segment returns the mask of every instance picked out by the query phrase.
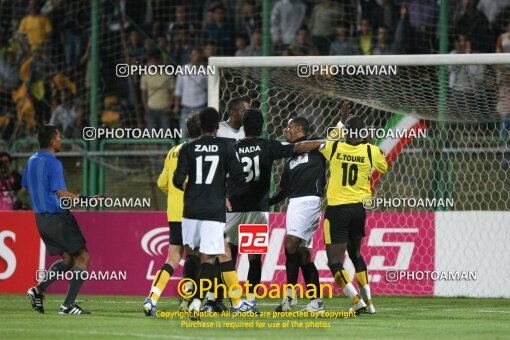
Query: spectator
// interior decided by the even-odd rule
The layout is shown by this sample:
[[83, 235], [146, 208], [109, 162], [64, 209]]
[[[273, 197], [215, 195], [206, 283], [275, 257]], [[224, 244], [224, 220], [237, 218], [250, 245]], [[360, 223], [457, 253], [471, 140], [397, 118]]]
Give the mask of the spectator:
[[250, 44], [246, 49], [245, 55], [248, 56], [261, 56], [263, 55], [262, 46], [262, 35], [260, 31], [255, 29], [252, 33], [251, 39], [251, 43]]
[[244, 32], [242, 32], [247, 38], [252, 36], [254, 31], [261, 29], [262, 25], [262, 21], [259, 13], [255, 10], [255, 6], [249, 2], [245, 2], [242, 7], [242, 11], [243, 19], [242, 17], [243, 24], [243, 28]]
[[409, 19], [410, 25], [413, 31], [413, 36], [412, 41], [413, 45], [412, 50], [414, 53], [427, 54], [433, 53], [435, 44], [436, 32], [439, 20], [439, 9], [437, 4], [435, 1], [427, 0], [407, 0], [407, 10], [409, 14]]
[[160, 56], [159, 58], [164, 65], [168, 65], [170, 63], [169, 56], [171, 52], [170, 46], [169, 42], [165, 36], [158, 36], [156, 39], [157, 44], [157, 48]]
[[401, 17], [398, 23], [395, 34], [393, 40], [391, 39], [390, 34], [390, 30], [386, 25], [382, 25], [378, 28], [377, 41], [376, 45], [373, 50], [371, 54], [378, 55], [399, 54], [403, 53], [406, 47], [408, 35], [409, 27], [409, 23], [407, 19], [407, 13], [404, 6], [401, 10]]
[[344, 21], [339, 23], [336, 27], [336, 39], [332, 42], [329, 53], [331, 55], [355, 55], [360, 54], [359, 47], [355, 39], [354, 39], [348, 35], [348, 24]]
[[217, 55], [217, 47], [215, 42], [213, 41], [207, 41], [204, 48], [204, 56], [206, 63], [210, 57]]
[[365, 18], [362, 18], [360, 22], [360, 31], [358, 37], [358, 45], [360, 46], [360, 50], [363, 55], [369, 55], [372, 53], [373, 43], [372, 28], [369, 20]]
[[88, 126], [87, 120], [87, 116], [85, 108], [86, 107], [82, 104], [78, 103], [75, 107], [75, 123], [69, 132], [69, 138], [77, 139], [82, 138], [83, 134], [83, 128], [87, 126]]
[[225, 8], [221, 5], [216, 5], [211, 9], [212, 17], [212, 21], [207, 24], [204, 29], [204, 34], [205, 40], [211, 40], [215, 42], [218, 48], [219, 55], [233, 55], [234, 51], [234, 45], [233, 40], [234, 30], [232, 25], [225, 20]]
[[[458, 65], [454, 66], [449, 66], [449, 80], [450, 96], [448, 100], [451, 112], [462, 112], [467, 113], [471, 112], [475, 113], [480, 111], [478, 107], [481, 103], [477, 98], [484, 93], [483, 87], [485, 78], [483, 65]], [[472, 53], [471, 42], [468, 36], [460, 34], [456, 36], [455, 49], [449, 54], [459, 54]]]
[[34, 50], [47, 41], [52, 31], [52, 27], [50, 22], [48, 18], [39, 14], [39, 10], [35, 0], [31, 0], [29, 4], [28, 11], [29, 14], [23, 18], [19, 25], [18, 32], [21, 35], [26, 35], [30, 46], [32, 50]]
[[0, 101], [2, 105], [11, 106], [6, 103], [12, 103], [11, 96], [11, 92], [17, 88], [18, 88], [20, 82], [18, 65], [16, 64], [15, 55], [12, 51], [7, 51], [5, 54], [3, 59], [0, 58]]
[[186, 10], [184, 5], [178, 5], [175, 9], [175, 20], [169, 23], [167, 31], [167, 38], [171, 43], [175, 43], [175, 35], [177, 31], [186, 31], [189, 37], [194, 41], [197, 29], [194, 24], [186, 19]]
[[510, 6], [510, 0], [479, 0], [477, 8], [478, 10], [485, 14], [485, 15], [494, 30], [498, 18], [503, 11], [506, 7]]
[[302, 27], [305, 18], [306, 8], [305, 4], [300, 0], [280, 0], [275, 3], [271, 13], [271, 35], [273, 44], [281, 46], [275, 46], [279, 49], [285, 49], [295, 40], [296, 34], [299, 28]]
[[[174, 109], [174, 114], [180, 116], [180, 127], [182, 131], [183, 138], [187, 137], [187, 133], [185, 125], [185, 120], [192, 111], [198, 111], [207, 106], [207, 85], [208, 79], [206, 75], [178, 75], [177, 78], [175, 90]], [[191, 61], [190, 65], [201, 65], [203, 62], [202, 52], [198, 49], [194, 48], [191, 53], [190, 57]]]
[[488, 21], [484, 14], [476, 9], [475, 5], [475, 0], [464, 0], [461, 15], [455, 25], [455, 30], [457, 34], [463, 34], [469, 36], [473, 44], [473, 49], [482, 52], [489, 53], [494, 51], [494, 38]]
[[306, 27], [302, 27], [297, 31], [295, 42], [289, 46], [288, 50], [289, 56], [311, 56], [318, 55], [318, 51], [316, 47], [310, 42], [309, 33], [308, 29]]
[[510, 20], [508, 20], [506, 31], [507, 32], [503, 33], [498, 37], [496, 45], [496, 52], [499, 53], [510, 53]]
[[18, 192], [21, 188], [21, 176], [16, 170], [12, 169], [11, 156], [6, 152], [0, 152], [0, 210], [15, 210], [22, 209], [22, 205], [18, 198]]
[[64, 137], [68, 138], [72, 137], [72, 133], [74, 128], [76, 118], [76, 114], [75, 107], [72, 102], [71, 94], [67, 91], [61, 91], [60, 105], [58, 105], [52, 114], [49, 123], [58, 127], [59, 131], [61, 131]]
[[[141, 77], [140, 86], [142, 93], [142, 99], [145, 111], [146, 122], [149, 129], [159, 128], [166, 129], [170, 128], [170, 114], [172, 93], [174, 92], [175, 84], [173, 76], [171, 76], [164, 74], [158, 74], [152, 75], [146, 74]], [[149, 57], [148, 64], [151, 65], [157, 65], [159, 62], [158, 56], [153, 55]]]
[[336, 3], [332, 2], [332, 0], [323, 0], [320, 4], [316, 5], [313, 9], [310, 22], [310, 29], [312, 38], [312, 42], [317, 48], [320, 55], [327, 55], [329, 51], [331, 43], [335, 35], [335, 28], [338, 22], [344, 19], [344, 14], [340, 6]]
[[33, 54], [33, 57], [25, 61], [20, 68], [20, 76], [22, 80], [27, 81], [27, 85], [34, 100], [37, 124], [42, 125], [47, 124], [51, 116], [51, 85], [53, 76], [56, 74], [56, 68], [49, 58], [46, 49], [40, 46]]
[[170, 53], [173, 59], [173, 61], [179, 65], [184, 65], [189, 63], [189, 57], [191, 53], [191, 48], [189, 40], [189, 33], [185, 30], [177, 30], [174, 35], [174, 41], [172, 45], [171, 43], [171, 48]]
[[379, 11], [378, 10], [379, 15], [378, 22], [383, 25], [389, 28], [390, 32], [396, 31], [399, 19], [398, 14], [398, 8], [394, 3], [394, 1], [390, 0], [383, 0], [382, 5]]
[[[129, 35], [128, 47], [128, 56], [131, 57], [135, 58], [136, 61], [141, 62], [145, 62], [145, 58], [144, 60], [145, 55], [144, 46], [141, 39], [139, 32], [136, 30], [132, 30]], [[152, 47], [152, 41], [151, 43], [151, 49]]]
[[236, 57], [243, 56], [247, 56], [246, 51], [247, 47], [246, 38], [243, 36], [245, 35], [240, 35], [236, 37], [235, 42], [235, 43], [237, 50], [235, 54]]

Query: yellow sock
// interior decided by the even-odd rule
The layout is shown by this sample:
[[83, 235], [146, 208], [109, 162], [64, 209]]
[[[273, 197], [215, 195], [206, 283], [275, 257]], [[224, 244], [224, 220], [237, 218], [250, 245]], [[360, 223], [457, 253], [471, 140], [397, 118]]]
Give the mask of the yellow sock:
[[342, 269], [342, 270], [335, 273], [335, 281], [343, 290], [350, 281], [351, 283], [351, 280], [348, 273], [345, 269]]
[[357, 280], [360, 287], [366, 286], [368, 283], [368, 277], [366, 269], [365, 271], [355, 273], [356, 280]]
[[161, 270], [158, 270], [153, 281], [150, 294], [149, 297], [150, 298], [156, 303], [158, 302], [159, 298], [166, 286], [169, 280], [170, 280], [171, 274], [170, 272], [164, 269], [159, 269]]
[[353, 285], [352, 285], [350, 277], [348, 273], [345, 269], [342, 269], [342, 270], [335, 273], [335, 281], [344, 291], [348, 297], [352, 297], [354, 305], [355, 304], [360, 300], [360, 296], [357, 293]]
[[[229, 271], [227, 272], [223, 272], [221, 273], [223, 281], [224, 281], [226, 285], [229, 292], [230, 293], [231, 292], [230, 287], [240, 287], [237, 274], [236, 271]], [[238, 306], [241, 301], [241, 297], [242, 291], [236, 290], [232, 291], [232, 295], [234, 295], [234, 297], [230, 296], [232, 306]]]

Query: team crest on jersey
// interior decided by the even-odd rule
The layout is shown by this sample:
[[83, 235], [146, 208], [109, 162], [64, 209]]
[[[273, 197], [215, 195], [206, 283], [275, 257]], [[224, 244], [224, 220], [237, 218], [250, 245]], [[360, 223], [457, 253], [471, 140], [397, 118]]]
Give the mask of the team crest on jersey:
[[298, 156], [297, 158], [290, 161], [289, 166], [291, 170], [300, 164], [307, 163], [308, 163], [308, 153], [306, 153]]

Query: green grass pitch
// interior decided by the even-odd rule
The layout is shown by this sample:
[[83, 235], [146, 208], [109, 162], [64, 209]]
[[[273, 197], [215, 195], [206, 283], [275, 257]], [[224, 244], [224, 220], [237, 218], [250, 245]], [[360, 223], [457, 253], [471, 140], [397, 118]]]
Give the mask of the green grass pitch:
[[[208, 318], [203, 322], [240, 322], [259, 321], [266, 324], [263, 328], [244, 328], [235, 330], [224, 328], [205, 328], [193, 329], [181, 327], [181, 322], [188, 319], [147, 318], [143, 315], [142, 308], [143, 297], [103, 296], [83, 295], [79, 296], [80, 304], [83, 308], [92, 311], [93, 315], [79, 316], [58, 315], [58, 308], [64, 296], [48, 294], [45, 301], [45, 315], [39, 314], [32, 309], [26, 296], [0, 294], [0, 339], [17, 338], [71, 339], [100, 338], [145, 338], [178, 339], [234, 339], [238, 338], [295, 339], [311, 338], [332, 339], [350, 338], [355, 339], [394, 339], [398, 338], [407, 339], [423, 338], [430, 339], [444, 338], [453, 339], [508, 339], [510, 335], [510, 299], [432, 298], [390, 297], [376, 297], [374, 301], [378, 313], [374, 315], [361, 315], [356, 318], [330, 320], [326, 319], [249, 318]], [[268, 328], [269, 323], [282, 323], [293, 320], [305, 323], [309, 321], [322, 321], [330, 324], [330, 328]], [[326, 301], [327, 311], [341, 311], [347, 309], [349, 301], [345, 298], [336, 298]], [[162, 298], [158, 306], [159, 311], [177, 311], [177, 299]], [[273, 311], [278, 301], [267, 299], [258, 302], [258, 307], [263, 311]], [[306, 302], [301, 300], [298, 307], [303, 308]]]

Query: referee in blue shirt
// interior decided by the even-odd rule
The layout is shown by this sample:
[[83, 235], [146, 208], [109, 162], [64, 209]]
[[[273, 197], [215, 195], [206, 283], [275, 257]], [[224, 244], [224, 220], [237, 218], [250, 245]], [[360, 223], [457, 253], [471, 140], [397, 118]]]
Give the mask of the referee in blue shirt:
[[[35, 213], [36, 224], [41, 238], [51, 255], [61, 255], [61, 260], [53, 263], [47, 273], [44, 281], [29, 289], [27, 293], [33, 308], [40, 313], [44, 313], [43, 300], [45, 289], [59, 276], [63, 277], [64, 273], [71, 270], [72, 274], [69, 284], [69, 289], [65, 300], [59, 311], [60, 314], [89, 314], [74, 303], [86, 276], [90, 256], [87, 250], [85, 240], [74, 216], [66, 209], [62, 209], [60, 205], [60, 198], [65, 197], [72, 199], [77, 199], [81, 196], [68, 191], [65, 183], [62, 164], [55, 156], [61, 146], [61, 135], [56, 126], [52, 125], [43, 125], [38, 133], [39, 150], [29, 158], [22, 176], [22, 188], [28, 191], [32, 208]], [[65, 274], [66, 279], [71, 275]]]

